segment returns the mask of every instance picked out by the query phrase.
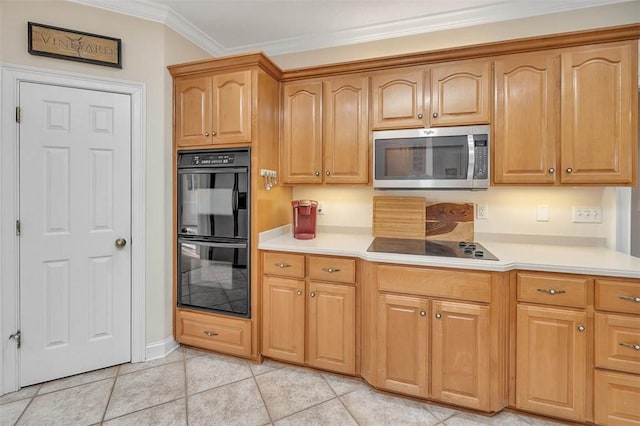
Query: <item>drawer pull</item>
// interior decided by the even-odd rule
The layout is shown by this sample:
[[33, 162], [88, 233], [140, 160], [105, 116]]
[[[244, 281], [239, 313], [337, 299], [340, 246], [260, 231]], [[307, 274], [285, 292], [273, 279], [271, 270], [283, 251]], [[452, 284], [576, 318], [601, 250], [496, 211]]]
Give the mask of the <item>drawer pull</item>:
[[632, 301], [638, 303], [640, 303], [640, 297], [621, 296], [620, 296], [619, 298], [623, 300]]
[[206, 329], [203, 333], [208, 336], [211, 337], [216, 336], [219, 334], [214, 332], [208, 331], [206, 331]]
[[624, 342], [620, 342], [619, 345], [625, 347], [632, 349], [633, 349], [636, 351], [640, 351], [640, 344], [632, 344]]
[[276, 266], [283, 269], [286, 268], [293, 266], [291, 264], [281, 263], [275, 263], [277, 264], [273, 264]]
[[550, 290], [544, 289], [537, 289], [537, 291], [546, 293], [551, 295], [562, 294], [567, 292], [563, 290], [548, 289]]
[[322, 268], [322, 270], [329, 273], [340, 272], [340, 269], [328, 267], [329, 268]]

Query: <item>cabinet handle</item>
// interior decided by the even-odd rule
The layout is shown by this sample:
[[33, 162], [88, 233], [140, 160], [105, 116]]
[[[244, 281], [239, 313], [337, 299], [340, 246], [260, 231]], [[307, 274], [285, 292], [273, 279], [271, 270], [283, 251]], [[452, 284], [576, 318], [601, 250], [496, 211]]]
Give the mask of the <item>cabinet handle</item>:
[[640, 297], [621, 296], [620, 296], [619, 298], [623, 300], [632, 301], [636, 303], [640, 303]]
[[340, 272], [340, 269], [328, 267], [329, 268], [322, 268], [322, 271], [324, 271], [329, 273]]
[[209, 136], [209, 132], [205, 132], [204, 135], [204, 136], [208, 137]]
[[423, 113], [422, 115], [421, 113], [417, 115], [418, 120], [419, 119], [422, 119], [423, 117]]
[[211, 134], [212, 136], [216, 136], [217, 135], [216, 131], [212, 131]]
[[311, 298], [315, 297], [316, 293], [315, 295], [315, 292], [310, 292], [310, 297], [313, 297]]
[[567, 168], [566, 171], [567, 173], [571, 174], [573, 172], [572, 168]]
[[620, 342], [619, 345], [625, 347], [633, 349], [636, 351], [640, 351], [640, 344], [632, 344], [624, 342]]
[[436, 313], [435, 316], [435, 318], [440, 319], [442, 316], [442, 314], [440, 313]]
[[435, 112], [432, 114], [433, 118], [437, 118], [438, 117], [438, 113], [436, 112]]
[[586, 328], [585, 326], [581, 324], [582, 325], [578, 325], [577, 329], [579, 330], [577, 331], [584, 332]]
[[546, 293], [551, 295], [562, 294], [567, 292], [563, 290], [548, 289], [550, 290], [544, 289], [537, 289], [537, 291]]
[[292, 265], [284, 263], [278, 263], [274, 264], [274, 265], [280, 268], [287, 268], [292, 266]]
[[320, 176], [320, 172], [317, 171], [313, 174], [315, 174], [315, 176]]
[[325, 173], [327, 177], [328, 176], [330, 175], [330, 171], [326, 171]]
[[203, 333], [206, 335], [210, 337], [216, 336], [219, 334], [215, 332], [207, 331], [205, 330]]
[[420, 316], [425, 317], [427, 315], [426, 311], [422, 310], [419, 312]]
[[302, 295], [302, 291], [301, 290], [297, 290], [296, 293], [298, 296]]
[[548, 172], [551, 174], [555, 173], [555, 169], [554, 168], [550, 168], [549, 167]]

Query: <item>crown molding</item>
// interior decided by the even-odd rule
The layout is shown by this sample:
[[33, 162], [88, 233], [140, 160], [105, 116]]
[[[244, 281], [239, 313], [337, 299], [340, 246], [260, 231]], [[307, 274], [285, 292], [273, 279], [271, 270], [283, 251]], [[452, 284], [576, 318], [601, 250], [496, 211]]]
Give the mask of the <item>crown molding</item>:
[[198, 28], [185, 18], [168, 7], [146, 0], [115, 1], [111, 0], [67, 0], [74, 2], [165, 24], [196, 45], [214, 56], [222, 56], [247, 52], [262, 51], [272, 56], [309, 50], [334, 47], [459, 28], [563, 12], [587, 8], [628, 2], [630, 0], [578, 0], [556, 3], [531, 1], [519, 2], [503, 0], [487, 6], [401, 20], [328, 33], [289, 38], [261, 43], [248, 44], [234, 47], [225, 47]]

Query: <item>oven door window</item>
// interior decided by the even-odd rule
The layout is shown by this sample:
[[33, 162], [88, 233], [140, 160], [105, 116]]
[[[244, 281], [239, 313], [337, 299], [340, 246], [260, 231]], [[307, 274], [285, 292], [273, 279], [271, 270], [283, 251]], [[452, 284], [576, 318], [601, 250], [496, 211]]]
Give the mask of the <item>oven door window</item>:
[[182, 307], [193, 308], [236, 315], [249, 318], [249, 301], [248, 248], [246, 243], [225, 243], [186, 241], [181, 239], [178, 244], [179, 262], [178, 305]]
[[204, 173], [180, 172], [179, 176], [178, 207], [178, 233], [182, 235], [189, 235], [244, 238], [248, 238], [248, 174], [244, 172], [229, 171], [209, 172]]

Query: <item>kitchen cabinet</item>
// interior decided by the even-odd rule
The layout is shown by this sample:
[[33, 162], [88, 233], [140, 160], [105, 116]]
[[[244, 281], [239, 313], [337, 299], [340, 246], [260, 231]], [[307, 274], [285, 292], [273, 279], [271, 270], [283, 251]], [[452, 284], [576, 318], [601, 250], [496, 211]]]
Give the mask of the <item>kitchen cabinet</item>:
[[375, 343], [370, 343], [364, 353], [370, 358], [366, 361], [363, 376], [378, 388], [490, 412], [501, 409], [505, 404], [504, 396], [506, 368], [504, 356], [506, 352], [506, 315], [498, 296], [505, 290], [502, 275], [472, 271], [468, 272], [382, 264], [373, 267], [378, 289], [369, 294], [370, 303], [375, 299], [375, 309], [365, 308], [365, 320], [375, 319], [376, 335], [368, 334]]
[[586, 292], [592, 285], [592, 280], [586, 277], [557, 274], [518, 272], [516, 276], [517, 293], [516, 342], [516, 408], [577, 421], [586, 421], [586, 398], [590, 391], [587, 387], [587, 348], [592, 331], [587, 329]]
[[[429, 127], [477, 124], [485, 124], [490, 122], [491, 106], [491, 61], [463, 61], [435, 65], [430, 68], [418, 67], [376, 73], [371, 76], [372, 96], [371, 126], [373, 130], [421, 127]], [[425, 82], [430, 80], [430, 86]]]
[[251, 335], [251, 321], [243, 319], [179, 309], [176, 312], [176, 340], [187, 345], [249, 358], [252, 352]]
[[637, 48], [637, 41], [571, 48], [543, 53], [507, 56], [496, 59], [495, 66], [496, 88], [494, 138], [494, 184], [633, 185], [637, 179]]
[[177, 147], [200, 146], [205, 146], [222, 143], [242, 143], [251, 141], [252, 111], [251, 70], [240, 71], [195, 77], [176, 77], [174, 84], [175, 130], [175, 139]]
[[315, 183], [315, 184], [328, 183], [366, 184], [368, 180], [369, 151], [368, 116], [368, 81], [364, 76], [328, 78], [319, 80], [283, 83], [283, 108], [281, 154], [281, 179], [283, 183], [294, 184]]
[[324, 256], [307, 256], [288, 253], [266, 252], [263, 255], [264, 272], [263, 281], [263, 321], [262, 354], [280, 360], [303, 364], [323, 369], [352, 375], [356, 373], [356, 263], [355, 259]]

